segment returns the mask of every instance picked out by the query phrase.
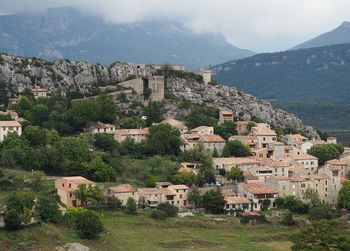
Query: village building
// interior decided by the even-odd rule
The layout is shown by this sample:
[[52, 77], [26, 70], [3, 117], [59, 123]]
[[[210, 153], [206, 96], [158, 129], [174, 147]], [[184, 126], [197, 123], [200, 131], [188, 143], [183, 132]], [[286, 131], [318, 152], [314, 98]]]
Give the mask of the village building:
[[257, 141], [257, 148], [267, 148], [268, 144], [274, 143], [277, 142], [277, 135], [274, 130], [272, 130], [268, 124], [264, 123], [259, 123], [255, 125], [257, 126], [252, 127], [249, 135], [251, 135], [255, 137]]
[[221, 136], [212, 134], [201, 134], [203, 135], [195, 134], [184, 134], [180, 136], [182, 141], [181, 150], [183, 151], [187, 151], [193, 149], [197, 144], [202, 143], [207, 151], [212, 152], [217, 151], [220, 156], [226, 143], [226, 142]]
[[248, 172], [257, 177], [259, 182], [264, 183], [266, 180], [266, 178], [272, 175], [273, 175], [273, 173], [274, 169], [268, 166], [264, 165], [262, 166], [256, 166], [249, 169]]
[[328, 143], [326, 144], [337, 144], [337, 138], [335, 137], [328, 137], [326, 142]]
[[15, 105], [16, 104], [19, 102], [19, 98], [17, 97], [13, 97], [9, 98], [9, 104]]
[[114, 137], [115, 140], [119, 142], [122, 142], [126, 140], [127, 139], [133, 140], [135, 143], [139, 143], [146, 139], [148, 137], [149, 133], [149, 128], [145, 128], [141, 129], [120, 129], [110, 132]]
[[233, 212], [235, 215], [237, 211], [241, 211], [248, 212], [252, 210], [251, 207], [252, 203], [246, 198], [242, 196], [234, 195], [236, 196], [225, 196], [224, 198], [225, 202], [224, 211], [229, 212]]
[[197, 164], [190, 162], [182, 162], [180, 163], [181, 167], [178, 171], [180, 173], [184, 173], [182, 172], [188, 173], [192, 173], [197, 175], [198, 173], [197, 168]]
[[269, 208], [274, 207], [275, 207], [275, 199], [277, 196], [278, 191], [274, 188], [265, 184], [257, 182], [252, 183], [248, 183], [244, 182], [238, 184], [238, 195], [242, 196], [252, 202], [252, 210], [256, 211], [260, 211], [262, 206], [262, 201], [267, 199], [270, 200], [270, 204]]
[[234, 113], [231, 111], [220, 111], [219, 114], [219, 119], [218, 123], [221, 124], [222, 124], [226, 121], [230, 121], [233, 122], [234, 120]]
[[58, 196], [60, 197], [60, 201], [66, 206], [72, 206], [76, 207], [77, 206], [81, 206], [86, 204], [86, 202], [78, 199], [74, 196], [74, 192], [77, 190], [80, 185], [93, 186], [95, 185], [95, 183], [83, 177], [79, 176], [72, 176], [70, 177], [62, 177], [55, 180], [55, 187], [57, 191]]
[[48, 95], [48, 90], [44, 88], [34, 88], [32, 89], [31, 90], [31, 91], [36, 99], [40, 97], [47, 97]]
[[309, 174], [314, 174], [316, 171], [318, 167], [318, 158], [309, 154], [305, 153], [304, 153], [300, 150], [296, 149], [293, 153], [288, 156], [290, 158], [297, 163], [301, 164], [305, 169], [309, 171]]
[[226, 172], [229, 172], [232, 168], [233, 167], [237, 167], [244, 171], [246, 171], [250, 169], [251, 168], [258, 166], [262, 164], [262, 162], [254, 158], [250, 157], [228, 157], [224, 158], [213, 158], [213, 168], [218, 171], [220, 169], [225, 169]]
[[290, 145], [294, 145], [292, 144], [303, 142], [307, 142], [308, 140], [308, 138], [300, 134], [287, 134], [286, 136], [285, 134], [285, 139], [287, 144]]
[[257, 142], [254, 136], [250, 135], [236, 135], [229, 137], [228, 141], [238, 141], [245, 145], [249, 146], [252, 150], [253, 149], [256, 147]]
[[138, 195], [138, 193], [136, 188], [129, 184], [120, 184], [120, 185], [113, 187], [109, 188], [108, 191], [108, 195], [113, 197], [118, 198], [122, 205], [123, 206], [125, 206], [127, 202], [128, 198], [133, 198], [137, 204], [139, 200]]
[[160, 122], [160, 124], [169, 124], [170, 126], [179, 130], [181, 134], [184, 134], [188, 132], [188, 128], [183, 122], [170, 118], [168, 118]]
[[299, 199], [305, 201], [304, 195], [307, 188], [312, 189], [318, 193], [321, 202], [325, 203], [335, 204], [338, 192], [341, 187], [340, 181], [340, 177], [333, 177], [322, 174], [317, 175], [302, 175], [290, 177], [275, 177], [271, 176], [267, 179], [266, 184], [275, 188], [278, 192], [278, 196], [293, 195]]
[[204, 126], [198, 126], [200, 127], [193, 128], [191, 131], [191, 133], [199, 135], [213, 135], [214, 133], [214, 127]]
[[325, 166], [333, 166], [338, 168], [339, 169], [339, 173], [341, 177], [346, 177], [347, 175], [350, 171], [350, 162], [349, 160], [341, 159], [335, 159], [327, 161]]
[[237, 121], [236, 124], [236, 130], [238, 135], [247, 135], [250, 131], [250, 125], [254, 124], [254, 122], [250, 121]]
[[0, 121], [0, 142], [2, 142], [6, 136], [10, 133], [17, 133], [20, 137], [22, 134], [22, 128], [21, 124], [17, 121]]
[[12, 110], [7, 110], [6, 112], [0, 111], [0, 115], [9, 116], [12, 118], [10, 119], [17, 120], [18, 120], [19, 116], [18, 116], [17, 112], [16, 112]]
[[115, 126], [111, 124], [107, 124], [99, 122], [95, 123], [91, 123], [87, 126], [86, 130], [90, 133], [92, 134], [99, 133], [111, 133], [115, 130]]

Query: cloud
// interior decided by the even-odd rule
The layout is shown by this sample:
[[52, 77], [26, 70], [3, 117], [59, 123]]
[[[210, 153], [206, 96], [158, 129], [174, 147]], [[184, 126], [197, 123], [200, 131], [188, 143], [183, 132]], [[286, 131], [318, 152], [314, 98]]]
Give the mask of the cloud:
[[287, 49], [316, 35], [334, 28], [342, 22], [350, 19], [350, 1], [346, 0], [76, 0], [72, 1], [64, 0], [0, 0], [0, 13], [12, 13], [22, 11], [41, 11], [49, 7], [72, 6], [88, 13], [102, 17], [108, 22], [119, 23], [127, 23], [140, 22], [146, 20], [175, 20], [179, 21], [196, 32], [216, 32], [224, 34], [231, 43], [240, 47], [252, 49], [258, 51], [273, 51]]

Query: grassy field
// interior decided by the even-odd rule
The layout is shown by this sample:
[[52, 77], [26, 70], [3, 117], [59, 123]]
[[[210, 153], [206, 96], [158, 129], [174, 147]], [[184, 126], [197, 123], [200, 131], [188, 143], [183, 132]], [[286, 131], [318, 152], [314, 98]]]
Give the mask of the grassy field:
[[102, 213], [105, 230], [98, 240], [80, 240], [73, 230], [65, 227], [46, 224], [35, 226], [15, 232], [7, 232], [0, 229], [0, 250], [53, 250], [57, 246], [62, 245], [68, 242], [78, 242], [87, 245], [93, 250], [178, 250], [244, 250], [255, 251], [290, 250], [291, 243], [288, 240], [291, 233], [297, 231], [297, 228], [290, 228], [279, 225], [265, 224], [261, 224], [253, 226], [247, 225], [241, 225], [236, 218], [228, 217], [215, 218], [215, 216], [197, 216], [194, 218], [174, 218], [163, 221], [158, 221], [149, 217], [148, 212], [141, 210], [137, 216], [128, 216], [120, 212], [114, 212], [110, 211]]

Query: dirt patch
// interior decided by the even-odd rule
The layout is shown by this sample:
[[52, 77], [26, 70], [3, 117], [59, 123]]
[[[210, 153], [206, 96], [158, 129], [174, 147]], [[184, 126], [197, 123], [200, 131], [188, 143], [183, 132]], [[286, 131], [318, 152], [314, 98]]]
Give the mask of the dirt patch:
[[222, 245], [219, 243], [217, 243], [200, 240], [184, 240], [182, 241], [176, 241], [172, 242], [160, 243], [160, 246], [163, 248], [174, 249], [190, 249], [207, 248], [211, 248], [216, 247]]

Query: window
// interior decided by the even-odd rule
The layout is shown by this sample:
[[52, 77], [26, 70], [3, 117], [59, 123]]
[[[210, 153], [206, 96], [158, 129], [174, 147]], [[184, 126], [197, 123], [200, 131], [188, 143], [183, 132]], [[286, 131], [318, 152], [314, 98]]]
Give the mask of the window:
[[71, 183], [69, 183], [69, 188], [71, 188]]
[[314, 165], [314, 161], [311, 161], [311, 165]]
[[180, 194], [180, 199], [182, 199], [182, 194]]
[[64, 183], [62, 183], [62, 187], [64, 187]]
[[70, 193], [69, 196], [72, 197], [72, 193]]

